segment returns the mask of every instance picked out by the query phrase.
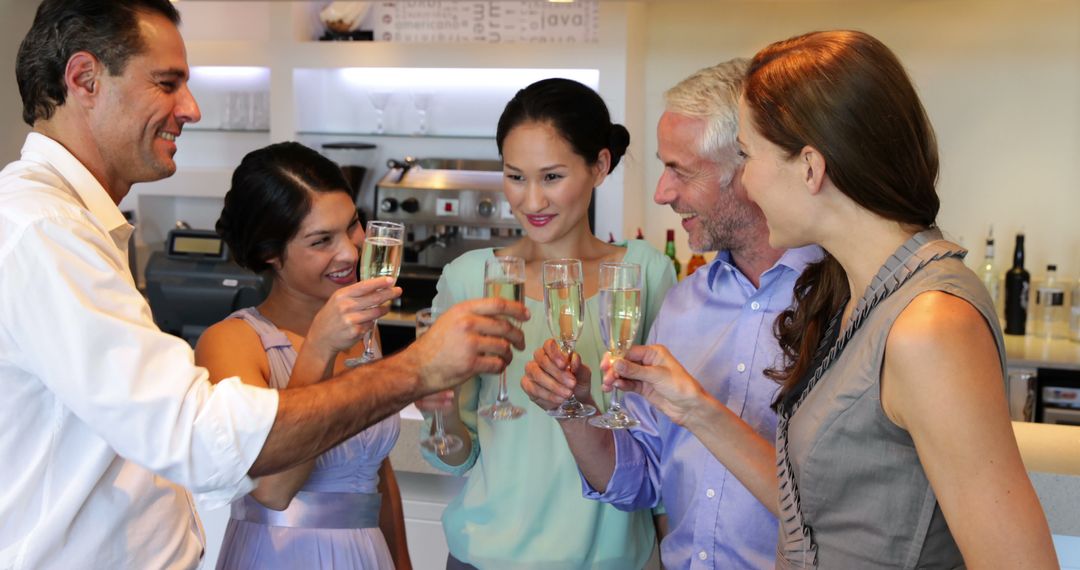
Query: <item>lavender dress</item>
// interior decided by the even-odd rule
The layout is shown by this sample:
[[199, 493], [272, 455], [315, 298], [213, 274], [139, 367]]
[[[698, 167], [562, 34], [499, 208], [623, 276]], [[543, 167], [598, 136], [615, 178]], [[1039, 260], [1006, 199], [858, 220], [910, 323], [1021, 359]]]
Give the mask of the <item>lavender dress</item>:
[[[379, 497], [377, 490], [379, 467], [394, 445], [399, 433], [399, 417], [392, 415], [319, 456], [307, 481], [285, 511], [273, 511], [262, 506], [249, 495], [234, 501], [216, 569], [264, 570], [308, 568], [317, 569], [381, 569], [394, 567], [384, 536], [378, 527]], [[270, 387], [282, 390], [287, 384], [297, 354], [285, 335], [253, 307], [234, 312], [230, 317], [244, 320], [258, 333], [265, 349], [270, 367]]]

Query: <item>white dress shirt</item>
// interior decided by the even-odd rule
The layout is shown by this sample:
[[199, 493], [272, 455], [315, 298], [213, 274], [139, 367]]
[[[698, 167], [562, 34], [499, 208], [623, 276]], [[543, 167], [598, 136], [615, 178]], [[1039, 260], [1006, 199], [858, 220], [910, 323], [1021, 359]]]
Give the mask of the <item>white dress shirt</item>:
[[128, 267], [126, 247], [132, 229], [99, 182], [60, 143], [32, 132], [23, 146], [22, 158], [0, 171], [0, 569], [79, 568], [195, 568], [205, 541], [186, 486], [208, 507], [224, 505], [254, 488], [247, 472], [262, 448], [276, 415], [278, 392], [244, 385], [236, 377], [211, 386], [206, 370], [195, 366], [191, 349], [183, 340], [161, 332], [153, 323], [148, 305], [136, 289]]

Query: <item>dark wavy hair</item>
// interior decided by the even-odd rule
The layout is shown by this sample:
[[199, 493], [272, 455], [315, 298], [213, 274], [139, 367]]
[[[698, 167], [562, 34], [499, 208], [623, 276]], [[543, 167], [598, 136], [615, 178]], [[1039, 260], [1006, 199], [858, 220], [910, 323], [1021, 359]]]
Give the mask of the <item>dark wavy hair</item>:
[[16, 62], [16, 77], [23, 104], [22, 118], [31, 127], [37, 119], [50, 119], [56, 108], [64, 104], [67, 95], [64, 74], [68, 61], [75, 53], [83, 51], [93, 54], [113, 76], [121, 75], [131, 57], [144, 51], [146, 46], [138, 24], [139, 13], [156, 13], [164, 16], [177, 26], [180, 22], [180, 14], [168, 0], [44, 0], [39, 6], [32, 26], [20, 45]]
[[590, 88], [578, 82], [563, 78], [549, 78], [534, 83], [519, 91], [507, 104], [498, 122], [496, 137], [498, 152], [502, 155], [505, 138], [513, 128], [528, 122], [549, 123], [590, 166], [596, 164], [601, 150], [608, 149], [611, 155], [611, 162], [608, 173], [612, 172], [628, 148], [630, 137], [628, 130], [622, 124], [612, 124], [609, 111], [602, 98]]
[[[934, 227], [940, 204], [935, 188], [939, 169], [937, 145], [933, 130], [913, 85], [898, 59], [886, 46], [872, 36], [858, 31], [812, 32], [769, 45], [752, 58], [743, 95], [756, 130], [794, 159], [806, 145], [817, 149], [824, 157], [827, 173], [833, 184], [856, 204], [888, 220], [896, 221], [915, 230]], [[795, 304], [776, 319], [775, 330], [784, 358], [783, 366], [765, 372], [782, 384], [780, 399], [790, 391], [808, 371], [817, 347], [830, 321], [849, 295], [845, 271], [834, 257], [829, 255], [806, 269], [795, 285]]]
[[231, 186], [224, 199], [224, 206], [215, 227], [228, 246], [232, 257], [241, 266], [256, 272], [270, 270], [269, 260], [280, 257], [283, 261], [286, 244], [298, 233], [301, 223], [310, 211], [312, 194], [316, 192], [343, 192], [355, 198], [339, 167], [332, 161], [310, 148], [296, 142], [282, 142], [258, 149], [247, 154], [232, 175]]

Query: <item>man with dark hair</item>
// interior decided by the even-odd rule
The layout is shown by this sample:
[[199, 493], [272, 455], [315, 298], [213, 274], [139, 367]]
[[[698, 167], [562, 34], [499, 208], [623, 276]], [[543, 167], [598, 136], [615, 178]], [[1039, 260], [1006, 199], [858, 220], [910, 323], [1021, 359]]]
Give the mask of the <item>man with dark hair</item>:
[[[0, 173], [0, 420], [0, 568], [195, 568], [203, 550], [202, 530], [185, 487], [201, 494], [208, 506], [224, 505], [253, 489], [253, 479], [309, 460], [418, 398], [448, 388], [479, 373], [495, 373], [505, 367], [515, 346], [523, 348], [522, 334], [504, 318], [528, 319], [523, 305], [490, 298], [461, 304], [442, 316], [430, 332], [405, 351], [317, 384], [279, 392], [250, 386], [233, 377], [211, 387], [205, 370], [194, 366], [188, 344], [157, 329], [127, 267], [126, 243], [132, 230], [116, 207], [134, 183], [163, 179], [175, 171], [176, 142], [185, 124], [198, 121], [201, 114], [187, 86], [188, 68], [176, 12], [167, 0], [44, 0], [18, 55], [17, 73], [26, 119], [32, 126], [19, 159]], [[401, 293], [387, 280], [372, 280], [357, 289], [380, 304]]]

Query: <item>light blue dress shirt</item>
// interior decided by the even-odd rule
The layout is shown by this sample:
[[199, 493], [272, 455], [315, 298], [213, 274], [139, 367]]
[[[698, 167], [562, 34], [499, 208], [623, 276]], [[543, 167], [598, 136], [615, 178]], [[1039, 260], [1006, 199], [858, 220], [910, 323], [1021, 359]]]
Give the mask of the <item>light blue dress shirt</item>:
[[[669, 533], [661, 543], [661, 558], [667, 569], [773, 569], [777, 542], [777, 520], [690, 432], [678, 426], [634, 393], [625, 398], [630, 411], [641, 421], [640, 427], [627, 431], [616, 431], [616, 467], [605, 493], [597, 493], [582, 477], [584, 496], [630, 510], [652, 507], [662, 502], [669, 516]], [[669, 291], [650, 332], [649, 343], [666, 345], [682, 365], [711, 393], [770, 442], [775, 438], [776, 416], [770, 407], [779, 386], [762, 372], [780, 363], [780, 350], [773, 334], [773, 324], [778, 314], [792, 304], [794, 283], [805, 267], [822, 256], [820, 248], [811, 246], [789, 250], [762, 277], [758, 289], [732, 264], [728, 252], [721, 252], [714, 260]]]

